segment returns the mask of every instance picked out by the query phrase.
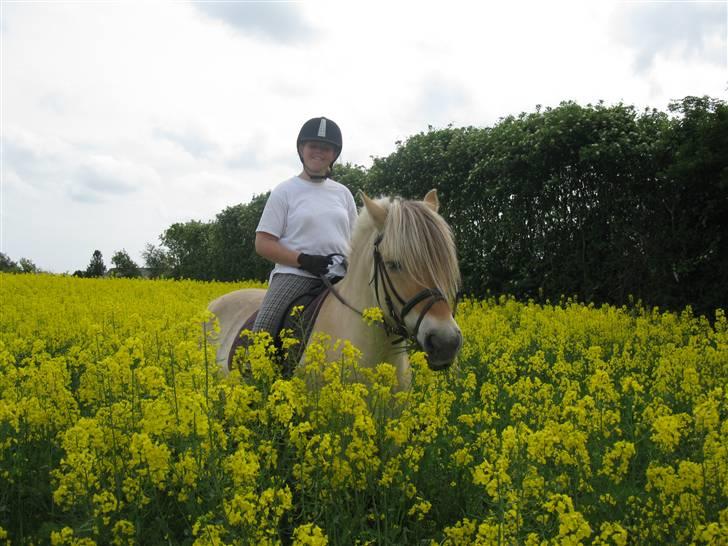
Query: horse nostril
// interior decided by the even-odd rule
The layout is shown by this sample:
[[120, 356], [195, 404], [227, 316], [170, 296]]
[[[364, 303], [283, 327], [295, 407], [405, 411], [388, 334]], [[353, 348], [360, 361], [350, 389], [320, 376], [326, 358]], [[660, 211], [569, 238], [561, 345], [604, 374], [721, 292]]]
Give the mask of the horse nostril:
[[462, 334], [458, 331], [454, 336], [438, 336], [437, 333], [428, 333], [425, 338], [423, 349], [429, 353], [448, 354], [457, 353], [462, 345]]
[[430, 352], [434, 349], [433, 342], [435, 335], [434, 333], [430, 333], [426, 335], [425, 340], [424, 347], [425, 351], [429, 353]]

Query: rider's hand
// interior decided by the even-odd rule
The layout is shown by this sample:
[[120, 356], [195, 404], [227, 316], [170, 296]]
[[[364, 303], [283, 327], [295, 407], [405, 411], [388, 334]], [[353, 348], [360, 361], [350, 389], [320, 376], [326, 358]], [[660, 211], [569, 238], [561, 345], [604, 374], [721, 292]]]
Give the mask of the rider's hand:
[[316, 276], [322, 276], [328, 273], [328, 266], [332, 264], [333, 260], [331, 257], [322, 255], [311, 255], [303, 253], [300, 253], [297, 259], [300, 268]]

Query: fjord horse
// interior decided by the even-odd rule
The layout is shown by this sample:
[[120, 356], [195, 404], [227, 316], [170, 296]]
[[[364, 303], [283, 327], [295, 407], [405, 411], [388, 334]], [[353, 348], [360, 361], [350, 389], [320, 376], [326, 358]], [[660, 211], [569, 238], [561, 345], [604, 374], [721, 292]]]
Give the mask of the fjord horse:
[[[451, 365], [462, 344], [462, 334], [454, 318], [454, 310], [460, 279], [460, 275], [452, 232], [438, 212], [439, 202], [436, 191], [431, 189], [422, 201], [387, 198], [373, 200], [360, 192], [363, 204], [353, 232], [346, 276], [332, 288], [337, 292], [325, 298], [311, 332], [324, 332], [334, 339], [347, 339], [362, 352], [361, 366], [373, 366], [384, 361], [395, 366], [400, 386], [404, 388], [411, 383], [407, 352], [402, 344], [408, 342], [426, 351], [429, 368], [442, 371]], [[210, 303], [208, 309], [216, 315], [220, 328], [216, 357], [218, 363], [227, 373], [227, 363], [231, 348], [244, 322], [260, 305], [265, 294], [264, 289], [243, 289], [224, 295]], [[379, 326], [366, 325], [360, 312], [371, 307], [381, 307], [385, 321]], [[338, 358], [338, 352], [330, 348], [329, 360]]]

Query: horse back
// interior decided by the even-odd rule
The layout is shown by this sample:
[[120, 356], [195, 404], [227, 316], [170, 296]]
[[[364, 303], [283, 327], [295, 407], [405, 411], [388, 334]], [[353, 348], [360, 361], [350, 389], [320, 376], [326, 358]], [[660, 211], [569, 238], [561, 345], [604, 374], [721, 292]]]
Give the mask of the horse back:
[[223, 370], [227, 370], [227, 362], [230, 350], [243, 324], [261, 305], [266, 292], [266, 289], [241, 289], [224, 295], [214, 300], [209, 304], [208, 308], [217, 318], [220, 329], [220, 338], [217, 345], [216, 358], [217, 363]]

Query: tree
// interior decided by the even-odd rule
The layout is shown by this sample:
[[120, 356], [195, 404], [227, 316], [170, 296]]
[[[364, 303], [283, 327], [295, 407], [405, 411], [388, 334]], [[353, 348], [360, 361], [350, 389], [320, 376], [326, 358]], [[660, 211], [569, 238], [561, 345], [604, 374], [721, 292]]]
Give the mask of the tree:
[[466, 245], [474, 245], [484, 287], [496, 293], [509, 293], [524, 297], [538, 297], [540, 293], [555, 300], [563, 294], [578, 294], [583, 300], [622, 302], [629, 292], [625, 287], [644, 278], [645, 267], [641, 249], [634, 241], [634, 232], [641, 229], [641, 200], [654, 169], [648, 147], [665, 117], [646, 112], [643, 126], [632, 107], [621, 105], [607, 107], [600, 104], [583, 107], [567, 101], [557, 107], [504, 119], [488, 132], [488, 150], [468, 175], [465, 194], [483, 206], [481, 216], [468, 219], [481, 225], [481, 237], [467, 241]]
[[5, 254], [0, 252], [0, 272], [9, 272], [16, 273], [21, 271], [21, 270], [17, 263], [12, 260], [9, 256]]
[[256, 195], [248, 204], [240, 204], [227, 208], [217, 215], [216, 220], [212, 225], [210, 245], [210, 257], [216, 279], [227, 281], [246, 279], [255, 279], [262, 280], [266, 279], [272, 267], [270, 263], [255, 252], [255, 245], [256, 229], [269, 194]]
[[115, 271], [114, 272], [115, 276], [125, 278], [135, 278], [141, 276], [141, 272], [138, 266], [131, 258], [125, 249], [116, 252], [111, 260], [115, 267]]
[[708, 313], [717, 305], [724, 306], [728, 300], [728, 285], [725, 281], [725, 273], [728, 267], [728, 110], [727, 102], [706, 97], [689, 97], [670, 103], [669, 110], [675, 116], [662, 140], [662, 152], [668, 158], [659, 174], [660, 185], [651, 193], [652, 205], [652, 224], [662, 228], [654, 230], [653, 236], [655, 283], [664, 299], [663, 305], [674, 307], [690, 303], [698, 313]]
[[101, 277], [105, 274], [107, 269], [104, 263], [103, 259], [102, 254], [98, 249], [93, 252], [92, 258], [86, 270], [85, 277]]
[[175, 223], [166, 230], [160, 238], [163, 244], [168, 250], [167, 255], [170, 259], [173, 277], [203, 280], [212, 280], [214, 276], [210, 251], [211, 232], [213, 228], [212, 224], [198, 221], [190, 221], [185, 223]]
[[26, 258], [21, 258], [19, 261], [19, 265], [23, 273], [38, 273], [39, 271], [37, 267], [30, 259]]
[[724, 102], [706, 98], [688, 97], [670, 106], [674, 118], [652, 109], [639, 113], [631, 106], [580, 105], [570, 102], [502, 119], [494, 127], [432, 130], [412, 136], [388, 157], [375, 159], [364, 181], [370, 193], [419, 198], [431, 187], [439, 189], [443, 217], [450, 223], [456, 239], [465, 291], [481, 297], [489, 293], [558, 300], [561, 295], [578, 295], [581, 300], [622, 304], [633, 294], [648, 304], [677, 308], [691, 303], [697, 312], [706, 312], [728, 299], [728, 284], [721, 281], [728, 264], [728, 206], [725, 198], [728, 179], [728, 109]]
[[369, 194], [367, 184], [367, 170], [362, 166], [347, 163], [342, 165], [335, 165], [332, 178], [346, 186], [351, 191], [356, 201], [359, 190]]
[[450, 225], [456, 240], [465, 289], [468, 293], [482, 295], [489, 288], [488, 284], [494, 272], [485, 267], [483, 261], [487, 251], [484, 247], [494, 242], [485, 236], [487, 210], [489, 206], [487, 187], [470, 180], [471, 174], [478, 163], [491, 155], [490, 129], [448, 127], [438, 130], [431, 128], [426, 132], [412, 136], [403, 143], [398, 141], [396, 152], [385, 158], [375, 158], [372, 166], [367, 173], [366, 188], [373, 196], [386, 195], [397, 195], [407, 198], [421, 199], [430, 189], [436, 188], [441, 202], [440, 212]]
[[[626, 104], [581, 106], [573, 102], [501, 119], [493, 127], [431, 129], [397, 143], [396, 151], [385, 158], [375, 158], [370, 169], [350, 164], [336, 165], [333, 177], [356, 193], [362, 189], [371, 196], [390, 195], [421, 199], [430, 188], [437, 188], [441, 204], [440, 212], [451, 227], [457, 244], [464, 292], [481, 297], [491, 293], [558, 301], [562, 295], [577, 295], [581, 301], [627, 304], [633, 296], [646, 304], [678, 309], [690, 303], [698, 313], [708, 313], [728, 301], [728, 284], [722, 280], [728, 267], [728, 107], [723, 101], [702, 97], [687, 97], [670, 105], [670, 113], [647, 109], [641, 112]], [[271, 266], [254, 251], [255, 228], [268, 196], [262, 194], [249, 203], [228, 207], [211, 223], [191, 222], [171, 226], [161, 238], [173, 276], [206, 279], [264, 278]]]
[[172, 267], [171, 260], [167, 252], [161, 247], [156, 247], [148, 242], [142, 254], [145, 261], [145, 266], [149, 271], [150, 277], [155, 278], [164, 278], [172, 276]]

